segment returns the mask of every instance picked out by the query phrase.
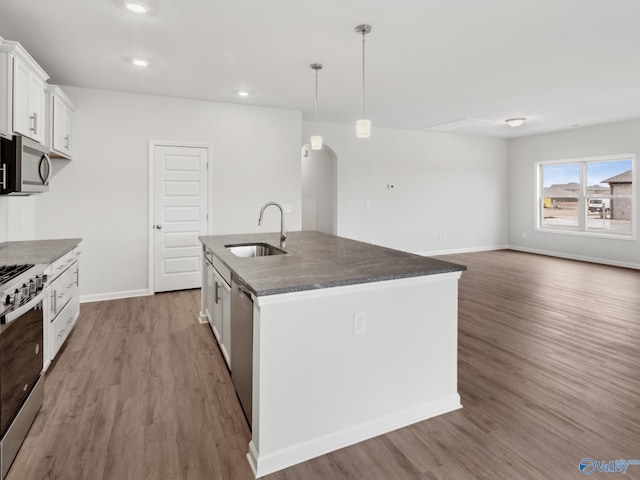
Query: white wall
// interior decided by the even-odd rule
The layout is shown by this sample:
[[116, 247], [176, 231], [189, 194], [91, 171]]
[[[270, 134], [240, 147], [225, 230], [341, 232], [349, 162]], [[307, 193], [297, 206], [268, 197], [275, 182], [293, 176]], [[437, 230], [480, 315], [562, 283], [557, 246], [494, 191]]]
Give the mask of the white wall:
[[35, 208], [37, 196], [2, 196], [0, 199], [0, 242], [8, 241], [33, 240], [36, 234], [35, 221]]
[[325, 145], [322, 150], [312, 150], [309, 144], [305, 144], [302, 148], [302, 230], [315, 230], [335, 235], [337, 228], [337, 159], [334, 152]]
[[[355, 125], [321, 123], [318, 128], [326, 144], [336, 153], [338, 160], [338, 235], [409, 251], [432, 254], [468, 250], [499, 248], [507, 245], [507, 217], [508, 213], [507, 190], [508, 161], [506, 140], [444, 133], [409, 131], [374, 127], [370, 139], [358, 139], [355, 135]], [[303, 122], [303, 143], [307, 143], [316, 126], [311, 122]], [[387, 184], [396, 184], [396, 190], [388, 190]]]
[[7, 224], [8, 220], [9, 206], [8, 197], [0, 197], [0, 242], [4, 242], [7, 241], [8, 228]]
[[56, 160], [50, 192], [37, 198], [36, 233], [38, 238], [83, 237], [81, 296], [85, 298], [101, 298], [117, 292], [121, 294], [143, 294], [148, 288], [148, 236], [150, 232], [148, 175], [149, 169], [149, 139], [212, 143], [214, 173], [212, 206], [213, 234], [267, 231], [279, 231], [279, 216], [265, 215], [265, 227], [257, 227], [259, 209], [266, 201], [273, 200], [292, 205], [294, 211], [286, 217], [290, 231], [301, 228], [300, 167], [301, 114], [297, 111], [256, 107], [79, 88], [62, 87], [78, 107], [74, 121], [74, 161]]
[[[534, 162], [541, 160], [550, 160], [615, 154], [636, 153], [640, 158], [640, 120], [634, 120], [510, 140], [509, 146], [510, 169], [509, 174], [509, 242], [514, 248], [531, 251], [612, 264], [629, 266], [640, 268], [640, 252], [638, 240], [598, 238], [536, 231]], [[635, 222], [640, 221], [640, 209], [636, 198], [635, 213]], [[637, 168], [634, 183], [638, 184]]]

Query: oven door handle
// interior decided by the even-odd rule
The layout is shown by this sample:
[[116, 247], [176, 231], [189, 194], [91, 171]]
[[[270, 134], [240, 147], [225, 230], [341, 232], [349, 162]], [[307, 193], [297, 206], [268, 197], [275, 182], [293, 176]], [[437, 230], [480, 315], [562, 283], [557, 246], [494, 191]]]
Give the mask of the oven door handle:
[[0, 324], [4, 326], [8, 325], [18, 318], [26, 312], [32, 309], [34, 305], [38, 303], [44, 299], [46, 292], [44, 288], [33, 298], [26, 303], [15, 310], [7, 314], [0, 317]]

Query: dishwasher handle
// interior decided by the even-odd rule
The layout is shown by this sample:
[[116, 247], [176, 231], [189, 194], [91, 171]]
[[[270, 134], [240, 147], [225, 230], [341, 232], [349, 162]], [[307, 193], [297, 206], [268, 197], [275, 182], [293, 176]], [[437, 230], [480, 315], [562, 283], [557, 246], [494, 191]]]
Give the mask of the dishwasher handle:
[[237, 287], [240, 292], [244, 294], [248, 297], [251, 298], [251, 292], [246, 286], [239, 284], [238, 283]]

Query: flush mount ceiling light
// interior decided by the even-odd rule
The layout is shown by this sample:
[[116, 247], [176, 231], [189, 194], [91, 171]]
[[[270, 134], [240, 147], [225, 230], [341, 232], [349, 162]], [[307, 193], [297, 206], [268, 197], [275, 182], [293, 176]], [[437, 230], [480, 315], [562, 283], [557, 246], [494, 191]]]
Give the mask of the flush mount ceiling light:
[[365, 35], [371, 32], [372, 28], [371, 25], [363, 24], [357, 26], [355, 30], [357, 33], [362, 35], [362, 118], [356, 122], [356, 133], [358, 138], [367, 138], [370, 136], [371, 126], [370, 120], [366, 118], [365, 113]]
[[321, 150], [323, 142], [322, 136], [318, 132], [318, 71], [323, 68], [323, 64], [315, 63], [310, 65], [310, 68], [315, 71], [315, 134], [310, 138], [311, 144], [311, 148], [314, 150]]
[[508, 124], [508, 125], [515, 128], [520, 126], [523, 125], [526, 120], [526, 118], [511, 118], [504, 121]]
[[149, 65], [149, 61], [144, 59], [138, 58], [134, 59], [132, 61], [133, 64], [139, 67], [145, 67]]
[[137, 3], [126, 3], [125, 6], [127, 9], [135, 13], [142, 14], [146, 13], [149, 9], [147, 7], [141, 4]]
[[251, 95], [251, 92], [250, 92], [246, 90], [236, 90], [234, 93], [238, 96], [243, 97], [247, 97]]

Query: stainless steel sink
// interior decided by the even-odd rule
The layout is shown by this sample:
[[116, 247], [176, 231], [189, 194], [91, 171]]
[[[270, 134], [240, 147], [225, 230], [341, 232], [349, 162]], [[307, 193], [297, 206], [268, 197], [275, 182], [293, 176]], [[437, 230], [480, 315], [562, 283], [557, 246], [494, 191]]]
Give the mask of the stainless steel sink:
[[244, 244], [224, 245], [230, 252], [239, 257], [256, 257], [287, 254], [287, 252], [269, 244], [263, 243], [258, 243], [254, 244]]

